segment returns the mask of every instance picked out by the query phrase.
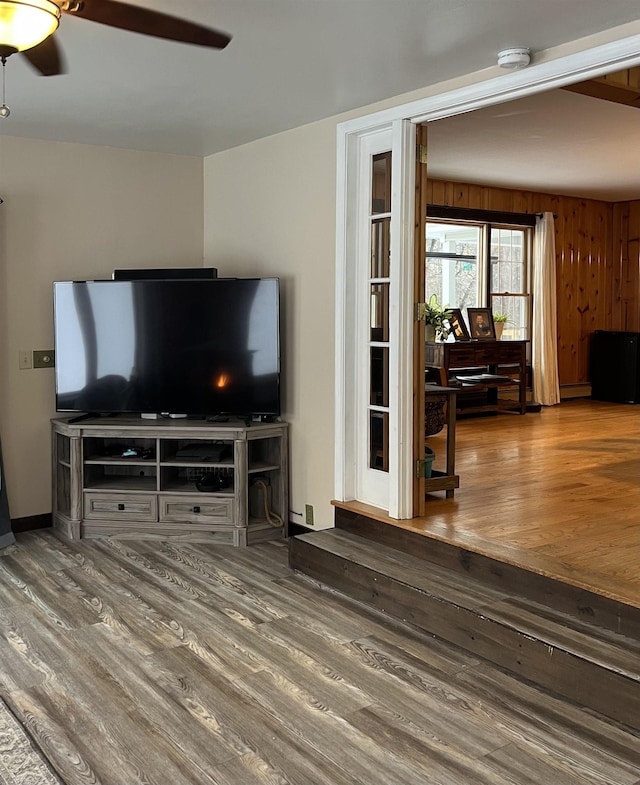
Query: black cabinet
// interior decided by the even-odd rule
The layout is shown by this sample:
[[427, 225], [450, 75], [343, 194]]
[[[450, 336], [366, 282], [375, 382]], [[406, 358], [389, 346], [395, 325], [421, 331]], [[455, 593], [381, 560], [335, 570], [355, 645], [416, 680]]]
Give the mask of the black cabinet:
[[593, 399], [612, 402], [633, 403], [640, 403], [640, 333], [597, 330], [592, 335], [590, 350], [590, 373]]

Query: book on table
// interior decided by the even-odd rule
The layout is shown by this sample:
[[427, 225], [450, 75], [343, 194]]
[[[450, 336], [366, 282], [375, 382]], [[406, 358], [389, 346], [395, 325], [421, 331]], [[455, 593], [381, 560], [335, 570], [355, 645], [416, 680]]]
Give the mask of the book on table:
[[464, 384], [489, 384], [514, 383], [514, 379], [512, 377], [504, 375], [487, 373], [480, 373], [482, 374], [466, 375], [457, 375], [456, 379]]

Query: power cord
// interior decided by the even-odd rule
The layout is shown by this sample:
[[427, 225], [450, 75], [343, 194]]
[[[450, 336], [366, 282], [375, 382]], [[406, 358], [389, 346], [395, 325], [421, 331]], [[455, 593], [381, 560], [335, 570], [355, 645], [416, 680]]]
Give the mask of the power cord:
[[284, 526], [284, 520], [276, 513], [268, 509], [268, 484], [263, 480], [259, 479], [255, 479], [253, 484], [258, 487], [262, 488], [263, 492], [264, 510], [265, 518], [270, 525], [275, 528], [279, 528]]

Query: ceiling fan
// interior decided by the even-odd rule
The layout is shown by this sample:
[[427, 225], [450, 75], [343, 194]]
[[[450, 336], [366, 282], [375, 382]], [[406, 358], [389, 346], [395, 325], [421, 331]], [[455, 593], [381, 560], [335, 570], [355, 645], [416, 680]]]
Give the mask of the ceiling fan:
[[11, 54], [22, 52], [31, 65], [44, 77], [65, 73], [61, 52], [53, 37], [63, 13], [125, 30], [189, 44], [219, 49], [225, 48], [232, 38], [226, 33], [156, 11], [113, 0], [0, 0], [0, 59], [4, 63]]

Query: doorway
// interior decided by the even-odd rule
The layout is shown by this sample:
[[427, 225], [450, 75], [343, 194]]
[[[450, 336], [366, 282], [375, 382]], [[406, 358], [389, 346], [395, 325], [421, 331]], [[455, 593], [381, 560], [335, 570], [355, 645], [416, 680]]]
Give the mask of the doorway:
[[390, 462], [388, 514], [394, 518], [408, 518], [413, 516], [412, 483], [415, 423], [411, 403], [414, 395], [413, 361], [406, 344], [408, 322], [413, 324], [414, 284], [406, 269], [413, 257], [415, 222], [414, 190], [415, 132], [409, 127], [522, 97], [604, 73], [615, 68], [632, 67], [640, 62], [640, 36], [634, 36], [604, 47], [597, 47], [533, 67], [524, 72], [510, 74], [342, 124], [338, 128], [337, 229], [337, 334], [340, 345], [336, 347], [336, 501], [356, 500], [357, 449], [349, 416], [350, 408], [361, 404], [353, 400], [358, 371], [354, 362], [359, 328], [356, 317], [356, 295], [353, 274], [352, 254], [357, 248], [356, 238], [359, 232], [356, 195], [362, 182], [357, 163], [362, 138], [374, 132], [390, 132], [394, 161], [393, 190], [399, 195], [398, 212], [399, 227], [395, 251], [403, 261], [403, 269], [396, 292], [401, 330], [391, 337], [389, 348], [389, 364], [397, 369], [397, 405], [389, 413], [398, 425], [389, 451], [397, 450], [397, 460]]

